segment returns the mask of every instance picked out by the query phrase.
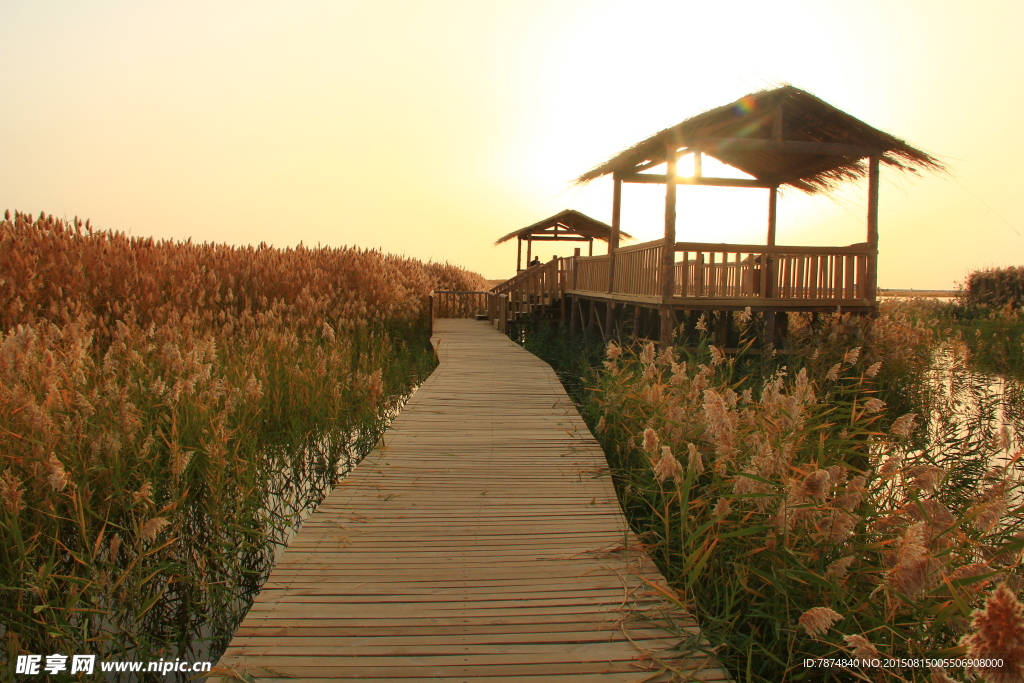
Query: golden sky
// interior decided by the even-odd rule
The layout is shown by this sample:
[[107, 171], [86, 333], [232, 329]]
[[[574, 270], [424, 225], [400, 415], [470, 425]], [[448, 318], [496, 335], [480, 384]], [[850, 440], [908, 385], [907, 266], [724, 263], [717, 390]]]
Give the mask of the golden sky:
[[[494, 278], [510, 276], [515, 264], [515, 242], [493, 248], [494, 239], [569, 207], [610, 221], [611, 183], [572, 187], [572, 178], [667, 126], [761, 88], [791, 83], [943, 160], [952, 174], [907, 178], [883, 169], [880, 206], [880, 287], [949, 288], [975, 268], [1024, 264], [1024, 214], [1018, 158], [1024, 153], [1024, 4], [1018, 0], [764, 0], [702, 3], [664, 0], [417, 0], [187, 2], [5, 0], [0, 9], [0, 208], [91, 218], [95, 225], [136, 235], [234, 243], [356, 245], [462, 265]], [[679, 192], [679, 240], [765, 242], [767, 190], [682, 187]], [[809, 199], [796, 190], [782, 193], [777, 243], [840, 245], [864, 241], [865, 188], [854, 184], [835, 197]], [[660, 236], [663, 188], [627, 185], [622, 227], [643, 241]]]

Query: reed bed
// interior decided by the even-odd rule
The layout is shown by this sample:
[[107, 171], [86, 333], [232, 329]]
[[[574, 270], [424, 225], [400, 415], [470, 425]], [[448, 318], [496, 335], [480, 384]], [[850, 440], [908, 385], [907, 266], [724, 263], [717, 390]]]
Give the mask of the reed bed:
[[[590, 376], [583, 409], [612, 464], [624, 509], [674, 589], [668, 595], [697, 616], [711, 649], [739, 681], [824, 680], [909, 681], [1021, 680], [1024, 665], [1024, 612], [1019, 603], [1024, 532], [1019, 443], [999, 418], [1017, 420], [1004, 398], [971, 374], [969, 345], [943, 333], [940, 324], [893, 311], [873, 322], [839, 315], [819, 326], [793, 325], [794, 342], [805, 353], [782, 357], [725, 354], [705, 340], [697, 353], [607, 344], [603, 366]], [[805, 659], [878, 660], [881, 664], [807, 668]], [[1002, 658], [1002, 667], [972, 668], [956, 664], [962, 658]]]
[[374, 442], [403, 396], [432, 368], [433, 356], [426, 339], [425, 296], [433, 289], [477, 290], [485, 285], [479, 275], [445, 264], [427, 263], [357, 248], [246, 248], [142, 239], [92, 229], [89, 223], [7, 212], [0, 226], [0, 611], [3, 659], [22, 653], [94, 653], [102, 658], [217, 657], [270, 569], [276, 548], [300, 518]]

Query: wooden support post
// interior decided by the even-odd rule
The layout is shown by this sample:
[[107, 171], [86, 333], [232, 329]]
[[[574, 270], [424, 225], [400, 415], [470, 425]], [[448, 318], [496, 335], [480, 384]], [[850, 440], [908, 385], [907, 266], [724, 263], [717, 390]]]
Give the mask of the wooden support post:
[[527, 268], [531, 267], [530, 266], [532, 253], [532, 241], [528, 236], [527, 240]]
[[593, 238], [592, 238], [588, 240], [588, 256], [593, 256]]
[[634, 305], [633, 328], [633, 335], [634, 339], [642, 337], [641, 331], [643, 308], [639, 305]]
[[772, 187], [769, 192], [768, 228], [767, 246], [776, 246], [777, 203], [778, 187]]
[[865, 294], [867, 299], [873, 304], [876, 300], [877, 292], [878, 225], [879, 166], [879, 156], [871, 156], [869, 166], [868, 207], [867, 226], [867, 234], [868, 250]]
[[606, 313], [604, 325], [605, 334], [610, 338], [616, 326], [620, 306], [616, 303], [612, 301], [608, 301], [606, 307]]
[[782, 348], [784, 345], [788, 336], [788, 313], [784, 311], [777, 311], [772, 315], [775, 319], [774, 328], [774, 334], [773, 345], [777, 348]]
[[611, 230], [608, 243], [609, 265], [609, 279], [607, 291], [614, 292], [614, 281], [616, 256], [615, 251], [619, 248], [621, 219], [621, 203], [622, 181], [620, 177], [616, 174], [614, 178], [612, 216]]
[[579, 330], [578, 321], [582, 314], [580, 310], [579, 298], [573, 295], [570, 313], [570, 337], [573, 338], [577, 335]]
[[677, 145], [670, 142], [666, 146], [667, 155], [664, 241], [662, 251], [662, 285], [660, 314], [661, 320], [659, 342], [664, 346], [671, 345], [674, 331], [672, 310], [671, 306], [674, 294], [675, 248], [676, 236], [676, 188], [677, 164], [676, 155]]
[[521, 263], [522, 249], [522, 239], [520, 236], [517, 240], [517, 273], [522, 271]]
[[556, 286], [556, 290], [558, 293], [560, 309], [559, 316], [559, 321], [561, 325], [564, 325], [566, 316], [566, 288], [564, 280], [565, 274], [559, 270], [554, 274], [557, 279]]
[[[615, 174], [613, 188], [613, 201], [611, 230], [608, 243], [608, 256], [609, 260], [608, 267], [609, 276], [607, 290], [610, 294], [615, 291], [615, 281], [616, 251], [619, 246], [621, 218], [621, 201], [622, 179]], [[617, 307], [610, 303], [607, 307], [607, 314], [605, 328], [609, 331], [613, 329], [615, 323], [614, 319]]]
[[722, 310], [717, 316], [715, 333], [716, 337], [716, 343], [722, 348], [726, 348], [728, 344], [733, 316], [732, 311]]
[[575, 248], [573, 257], [571, 278], [567, 277], [566, 287], [569, 289], [575, 290], [577, 285], [577, 277], [579, 265], [579, 259], [581, 255], [581, 251], [580, 248]]
[[[593, 311], [595, 315], [595, 321], [599, 332], [603, 341], [607, 341], [609, 337], [605, 327], [601, 320], [600, 309], [600, 304], [595, 301]], [[605, 303], [606, 308], [610, 306], [610, 301]]]
[[763, 312], [764, 320], [764, 337], [762, 341], [763, 348], [768, 348], [768, 345], [775, 346], [776, 342], [776, 318], [775, 311], [767, 310]]

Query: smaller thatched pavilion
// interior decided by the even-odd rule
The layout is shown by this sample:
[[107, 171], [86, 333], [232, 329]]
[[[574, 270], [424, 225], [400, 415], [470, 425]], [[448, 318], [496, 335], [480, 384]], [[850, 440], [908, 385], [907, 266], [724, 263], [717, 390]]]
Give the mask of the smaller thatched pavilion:
[[[527, 264], [532, 258], [532, 242], [537, 241], [576, 241], [588, 243], [588, 255], [593, 256], [593, 243], [595, 239], [609, 242], [613, 231], [611, 226], [572, 209], [568, 209], [557, 214], [526, 227], [510, 233], [497, 240], [495, 246], [516, 238], [518, 239], [517, 258], [517, 273], [522, 271], [522, 242], [527, 242]], [[618, 236], [624, 239], [631, 239], [630, 235], [619, 231]]]

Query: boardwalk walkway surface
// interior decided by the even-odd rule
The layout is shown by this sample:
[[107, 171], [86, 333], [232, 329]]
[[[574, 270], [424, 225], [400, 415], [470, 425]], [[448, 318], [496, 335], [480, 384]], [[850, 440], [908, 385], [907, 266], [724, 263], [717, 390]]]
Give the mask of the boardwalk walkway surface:
[[[549, 366], [482, 321], [436, 320], [434, 340], [440, 364], [392, 424], [381, 448], [371, 453], [313, 513], [279, 561], [220, 662], [261, 681], [288, 680], [473, 681], [509, 682], [727, 680], [722, 671], [704, 657], [669, 651], [680, 639], [655, 625], [669, 615], [693, 634], [693, 621], [668, 611], [647, 583], [665, 583], [628, 530], [607, 472], [607, 461]], [[664, 663], [688, 672], [684, 677], [665, 670]]]

